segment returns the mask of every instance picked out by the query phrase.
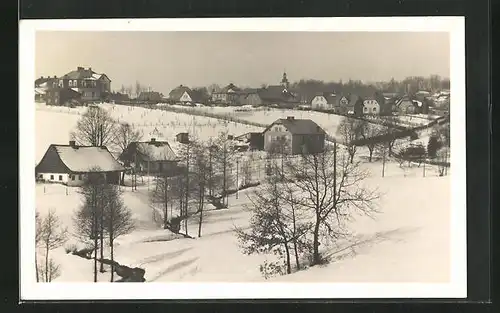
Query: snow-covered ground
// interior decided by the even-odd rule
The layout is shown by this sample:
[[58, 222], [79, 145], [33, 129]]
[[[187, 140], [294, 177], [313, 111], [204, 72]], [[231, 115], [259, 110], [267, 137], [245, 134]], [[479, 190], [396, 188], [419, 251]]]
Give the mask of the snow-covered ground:
[[[423, 167], [400, 168], [397, 162], [391, 161], [386, 164], [385, 177], [381, 178], [382, 164], [378, 161], [361, 165], [372, 174], [365, 184], [379, 189], [383, 194], [379, 204], [381, 213], [374, 220], [366, 217], [358, 217], [350, 226], [355, 235], [350, 241], [339, 242], [337, 246], [326, 247], [325, 253], [330, 254], [333, 261], [328, 265], [310, 268], [290, 275], [272, 278], [271, 281], [332, 282], [447, 282], [450, 276], [450, 187], [451, 175], [438, 178], [436, 166], [425, 166], [425, 178]], [[132, 210], [136, 228], [133, 233], [117, 238], [114, 258], [123, 265], [144, 267], [146, 281], [163, 282], [194, 281], [247, 282], [264, 280], [258, 267], [265, 260], [274, 257], [263, 255], [244, 255], [238, 245], [234, 231], [235, 227], [244, 228], [248, 226], [250, 215], [245, 208], [249, 203], [248, 195], [254, 188], [247, 189], [229, 197], [229, 209], [215, 211], [209, 204], [206, 208], [201, 238], [191, 239], [181, 238], [161, 228], [153, 219], [153, 211], [147, 191], [152, 187], [152, 179], [145, 178], [145, 183], [140, 185], [136, 192], [124, 186], [123, 195], [125, 204]], [[160, 127], [168, 140], [177, 133], [193, 127], [201, 132], [200, 136], [213, 136], [208, 129], [213, 128], [214, 132], [227, 129], [231, 132], [243, 133], [252, 128], [242, 124], [222, 123], [217, 119], [191, 116], [184, 114], [121, 106], [103, 105], [115, 118], [132, 123], [146, 131]], [[79, 116], [85, 109], [55, 108], [37, 104], [36, 119], [36, 150], [38, 162], [50, 143], [66, 144]], [[70, 234], [75, 234], [72, 216], [81, 203], [78, 187], [68, 187], [56, 184], [36, 184], [36, 209], [43, 215], [53, 208]], [[92, 281], [93, 262], [64, 252], [66, 247], [79, 242], [71, 235], [66, 245], [51, 252], [51, 256], [60, 266], [62, 275], [55, 280], [61, 282], [81, 282]], [[323, 125], [339, 123], [339, 116], [330, 115], [331, 121], [326, 120], [324, 113], [293, 111], [287, 112], [281, 111], [257, 111], [247, 117], [265, 123], [293, 114], [296, 118], [314, 118], [315, 114], [322, 114]], [[263, 177], [263, 159], [257, 159], [253, 164], [254, 180]], [[196, 216], [189, 221], [189, 235], [197, 236], [198, 228]], [[361, 147], [358, 152], [361, 159], [366, 160], [366, 148]], [[99, 281], [109, 281], [108, 273], [99, 274]]]
[[[307, 269], [288, 276], [271, 278], [278, 281], [379, 282], [444, 282], [449, 279], [450, 261], [449, 252], [450, 176], [438, 178], [435, 167], [427, 166], [424, 178], [422, 166], [403, 170], [394, 162], [386, 164], [385, 178], [381, 177], [382, 166], [378, 161], [363, 166], [373, 174], [366, 183], [379, 189], [383, 194], [380, 203], [381, 213], [374, 219], [359, 216], [351, 226], [356, 236], [348, 242], [341, 242], [338, 247], [330, 247], [328, 251], [333, 255], [333, 262], [326, 266]], [[236, 194], [229, 197], [229, 209], [206, 211], [201, 238], [191, 239], [175, 239], [172, 233], [161, 229], [152, 220], [152, 210], [149, 205], [146, 186], [141, 186], [138, 191], [133, 192], [128, 188], [124, 188], [124, 201], [133, 210], [138, 229], [132, 233], [119, 238], [115, 250], [115, 259], [125, 265], [145, 268], [147, 281], [164, 282], [178, 281], [243, 282], [264, 280], [259, 271], [259, 265], [269, 256], [261, 255], [247, 256], [241, 253], [234, 232], [235, 227], [244, 228], [248, 226], [250, 216], [244, 206], [250, 204], [246, 195], [253, 189], [240, 191], [236, 200]], [[37, 186], [36, 196], [37, 208], [43, 215], [50, 207], [55, 210], [63, 223], [72, 232], [72, 213], [81, 204], [77, 188], [51, 184]], [[66, 253], [62, 247], [52, 252], [52, 256], [61, 266], [61, 275], [56, 281], [92, 281], [92, 262]], [[196, 217], [189, 221], [189, 234], [196, 236], [198, 227]], [[109, 278], [109, 273], [103, 273], [99, 279], [106, 282]]]

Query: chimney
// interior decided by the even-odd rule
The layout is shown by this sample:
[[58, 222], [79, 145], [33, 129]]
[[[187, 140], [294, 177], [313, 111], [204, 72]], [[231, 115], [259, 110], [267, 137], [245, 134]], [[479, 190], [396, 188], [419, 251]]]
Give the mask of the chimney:
[[156, 138], [151, 138], [150, 142], [151, 141], [152, 142], [156, 142]]
[[70, 140], [72, 141], [69, 141], [69, 145], [74, 148], [76, 147], [76, 142], [74, 140]]
[[57, 78], [56, 74], [55, 76], [54, 74], [54, 78]]
[[90, 71], [92, 71], [92, 68], [90, 67], [87, 69]]
[[84, 70], [84, 68], [79, 66], [80, 67], [77, 67], [78, 72], [79, 71]]
[[287, 120], [294, 120], [294, 116], [289, 116], [288, 115]]
[[39, 77], [42, 79], [45, 77], [43, 76]]

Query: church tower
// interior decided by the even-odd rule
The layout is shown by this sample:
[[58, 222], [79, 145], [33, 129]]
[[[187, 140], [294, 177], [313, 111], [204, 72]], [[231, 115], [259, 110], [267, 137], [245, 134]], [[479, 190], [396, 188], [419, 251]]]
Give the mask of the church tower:
[[289, 80], [288, 82], [286, 71], [284, 71], [281, 83], [281, 85], [287, 89], [289, 88]]

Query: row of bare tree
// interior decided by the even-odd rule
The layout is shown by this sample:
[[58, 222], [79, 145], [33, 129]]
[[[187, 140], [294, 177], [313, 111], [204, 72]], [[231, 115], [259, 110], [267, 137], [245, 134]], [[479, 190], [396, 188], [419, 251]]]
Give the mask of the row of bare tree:
[[[292, 268], [300, 269], [303, 262], [314, 265], [326, 262], [320, 251], [321, 243], [327, 240], [337, 240], [349, 236], [348, 223], [357, 214], [373, 215], [377, 212], [376, 201], [380, 195], [375, 189], [370, 189], [362, 185], [362, 181], [369, 175], [360, 169], [359, 162], [352, 162], [347, 149], [341, 148], [335, 143], [333, 147], [329, 146], [319, 153], [311, 154], [301, 154], [297, 159], [283, 153], [281, 158], [274, 158], [271, 164], [271, 171], [261, 186], [249, 194], [250, 204], [248, 208], [252, 214], [249, 230], [236, 229], [237, 236], [245, 254], [261, 253], [278, 255], [279, 261], [261, 264], [261, 271], [265, 277], [276, 274], [292, 273]], [[294, 257], [295, 267], [291, 264]], [[306, 261], [301, 261], [306, 256]]]
[[[206, 141], [202, 141], [195, 138], [190, 138], [189, 142], [183, 145], [179, 151], [180, 169], [176, 175], [170, 175], [166, 172], [156, 180], [156, 187], [151, 193], [151, 202], [161, 207], [162, 222], [163, 227], [179, 233], [182, 221], [184, 232], [188, 237], [188, 219], [198, 214], [198, 237], [202, 236], [203, 209], [206, 203], [211, 203], [218, 209], [227, 208], [230, 193], [238, 190], [241, 186], [248, 185], [252, 180], [252, 173], [250, 160], [246, 160], [242, 162], [238, 159], [233, 141], [229, 139], [226, 132], [221, 132], [217, 138]], [[172, 212], [175, 206], [176, 213]]]

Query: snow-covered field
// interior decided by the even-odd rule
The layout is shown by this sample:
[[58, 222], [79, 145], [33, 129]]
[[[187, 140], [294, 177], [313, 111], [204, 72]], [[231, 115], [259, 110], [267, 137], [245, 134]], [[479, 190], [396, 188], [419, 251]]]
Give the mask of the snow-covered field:
[[[176, 134], [183, 132], [187, 132], [202, 140], [206, 140], [217, 136], [221, 132], [225, 132], [237, 136], [248, 132], [259, 131], [263, 128], [231, 122], [219, 119], [207, 117], [195, 116], [187, 114], [169, 112], [158, 109], [151, 110], [146, 108], [116, 105], [106, 104], [100, 104], [101, 107], [109, 111], [113, 118], [121, 122], [128, 122], [136, 128], [142, 131], [145, 140], [152, 138], [174, 142]], [[44, 104], [37, 103], [35, 115], [36, 143], [36, 162], [39, 162], [50, 144], [67, 144], [70, 139], [70, 132], [75, 129], [78, 120], [85, 111], [85, 107], [72, 108], [47, 106]]]
[[[376, 161], [361, 165], [372, 174], [365, 184], [378, 189], [384, 194], [379, 203], [381, 212], [375, 220], [365, 217], [358, 217], [350, 226], [355, 235], [351, 240], [325, 248], [325, 253], [330, 254], [333, 261], [326, 266], [314, 267], [289, 275], [270, 279], [269, 281], [336, 282], [447, 282], [450, 278], [450, 187], [451, 175], [438, 178], [436, 166], [426, 166], [424, 178], [423, 167], [400, 168], [398, 163], [391, 161], [386, 164], [385, 177], [381, 178], [382, 164]], [[249, 204], [248, 193], [253, 192], [251, 188], [230, 196], [228, 210], [213, 210], [208, 204], [205, 215], [201, 238], [191, 239], [182, 238], [162, 229], [153, 220], [153, 209], [149, 201], [148, 190], [152, 185], [150, 180], [150, 187], [146, 182], [135, 191], [123, 187], [124, 202], [131, 209], [137, 227], [135, 231], [116, 240], [115, 259], [122, 264], [132, 267], [136, 266], [144, 268], [146, 281], [161, 282], [195, 281], [226, 282], [248, 282], [265, 280], [259, 271], [259, 265], [270, 256], [262, 255], [245, 256], [238, 247], [234, 227], [244, 228], [248, 226], [250, 215], [245, 206]], [[242, 124], [224, 123], [217, 119], [204, 117], [195, 117], [184, 114], [122, 106], [102, 105], [116, 118], [133, 124], [143, 130], [146, 136], [156, 128], [164, 134], [163, 138], [171, 140], [176, 133], [195, 128], [200, 137], [207, 138], [222, 130], [237, 134], [255, 129]], [[37, 103], [36, 120], [36, 144], [37, 162], [41, 157], [50, 143], [66, 144], [69, 139], [69, 131], [73, 129], [84, 108], [73, 109], [48, 107]], [[74, 212], [82, 203], [77, 187], [68, 187], [56, 184], [36, 184], [36, 209], [43, 215], [53, 208], [70, 233], [74, 233], [72, 217]], [[92, 282], [93, 262], [65, 252], [64, 246], [51, 252], [51, 256], [60, 266], [62, 275], [55, 280], [61, 282]], [[322, 113], [280, 110], [276, 111], [237, 112], [242, 116], [259, 122], [268, 123], [291, 114], [297, 118], [312, 118], [325, 128], [333, 129], [341, 117]], [[197, 225], [196, 217], [189, 221], [189, 235], [197, 235]], [[260, 165], [253, 167], [255, 177], [263, 176], [260, 171], [264, 168]], [[109, 281], [108, 272], [99, 274], [99, 281]], [[366, 156], [366, 148], [359, 148], [360, 157], [364, 160]], [[71, 236], [65, 247], [78, 242]]]
[[[308, 282], [447, 282], [450, 274], [449, 237], [450, 196], [449, 187], [450, 177], [438, 177], [434, 167], [426, 167], [426, 178], [422, 168], [415, 167], [402, 171], [396, 163], [387, 164], [385, 178], [381, 177], [381, 164], [377, 162], [365, 166], [373, 175], [367, 180], [367, 184], [378, 187], [384, 195], [380, 201], [381, 213], [374, 219], [359, 216], [351, 225], [356, 236], [348, 242], [341, 242], [338, 247], [330, 247], [328, 253], [332, 255], [333, 262], [323, 267], [315, 267], [286, 276], [272, 278], [271, 281], [278, 280]], [[139, 266], [146, 269], [146, 281], [163, 282], [182, 281], [239, 282], [260, 281], [264, 280], [259, 271], [259, 265], [270, 256], [261, 255], [247, 256], [241, 253], [234, 232], [234, 227], [246, 228], [250, 217], [244, 206], [250, 202], [246, 196], [252, 189], [239, 192], [238, 200], [234, 194], [229, 198], [229, 209], [206, 212], [201, 238], [191, 239], [177, 239], [169, 232], [158, 228], [151, 218], [152, 211], [148, 202], [146, 186], [141, 186], [138, 191], [124, 190], [125, 203], [132, 209], [138, 228], [134, 233], [118, 238], [115, 250], [115, 259], [126, 266]], [[63, 223], [72, 232], [72, 213], [81, 204], [77, 188], [68, 187], [68, 195], [65, 186], [53, 185], [37, 185], [36, 196], [37, 208], [43, 215], [51, 208], [55, 210]], [[61, 275], [56, 281], [92, 281], [92, 261], [69, 254], [62, 247], [52, 251], [52, 256], [61, 266]], [[197, 235], [197, 220], [190, 220], [189, 234]], [[102, 273], [99, 279], [105, 281], [109, 279], [109, 273]]]

